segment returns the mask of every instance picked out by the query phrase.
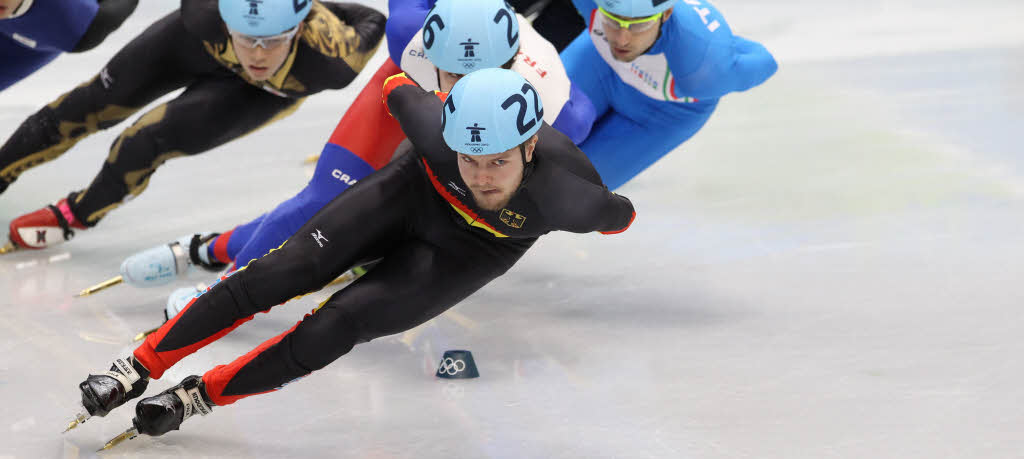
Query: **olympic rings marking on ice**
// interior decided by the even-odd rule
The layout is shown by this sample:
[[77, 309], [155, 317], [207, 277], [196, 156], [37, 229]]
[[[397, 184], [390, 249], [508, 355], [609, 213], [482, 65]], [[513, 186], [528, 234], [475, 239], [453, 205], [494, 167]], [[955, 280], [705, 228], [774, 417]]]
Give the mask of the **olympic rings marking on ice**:
[[465, 385], [457, 384], [453, 382], [449, 382], [442, 387], [442, 394], [447, 400], [460, 399], [465, 396]]
[[466, 365], [462, 359], [456, 360], [451, 359], [453, 358], [445, 358], [441, 363], [438, 369], [438, 373], [444, 373], [453, 376], [466, 369]]

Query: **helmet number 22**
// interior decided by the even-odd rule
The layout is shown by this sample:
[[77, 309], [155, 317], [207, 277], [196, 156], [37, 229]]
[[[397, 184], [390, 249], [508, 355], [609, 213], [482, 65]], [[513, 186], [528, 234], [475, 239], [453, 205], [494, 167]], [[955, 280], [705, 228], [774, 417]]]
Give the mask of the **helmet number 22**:
[[[507, 110], [514, 104], [519, 104], [519, 110], [517, 120], [517, 128], [520, 135], [525, 135], [528, 131], [534, 127], [537, 122], [542, 122], [543, 118], [543, 109], [539, 102], [539, 96], [536, 90], [530, 84], [524, 84], [521, 90], [522, 94], [514, 94], [508, 97], [501, 105], [502, 109]], [[535, 119], [525, 122], [528, 104], [524, 95], [532, 92], [534, 101], [535, 115]]]

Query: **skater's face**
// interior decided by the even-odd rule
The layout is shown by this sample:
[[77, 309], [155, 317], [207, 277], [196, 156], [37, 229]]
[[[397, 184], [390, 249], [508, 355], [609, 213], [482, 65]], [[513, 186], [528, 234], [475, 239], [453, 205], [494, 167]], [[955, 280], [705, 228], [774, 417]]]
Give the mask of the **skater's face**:
[[440, 91], [443, 92], [450, 92], [453, 87], [461, 78], [465, 76], [464, 74], [456, 74], [452, 73], [442, 70], [438, 69], [438, 75]]
[[293, 41], [301, 32], [304, 25], [300, 24], [296, 29], [276, 37], [255, 41], [251, 38], [231, 32], [233, 49], [247, 75], [254, 81], [264, 81], [270, 79], [282, 66], [291, 51]]
[[[458, 162], [460, 174], [464, 181], [468, 186], [478, 206], [486, 210], [497, 211], [505, 207], [520, 185], [523, 178], [524, 168], [523, 157], [518, 146], [501, 153], [486, 155], [467, 155], [460, 153]], [[524, 144], [526, 161], [532, 161], [533, 153], [538, 139], [535, 135]]]
[[652, 47], [659, 35], [661, 25], [671, 16], [673, 10], [671, 8], [658, 15], [647, 18], [640, 18], [622, 17], [603, 11], [596, 16], [600, 21], [612, 55], [616, 60], [624, 62], [631, 62]]
[[5, 19], [10, 17], [13, 13], [21, 4], [22, 0], [0, 0], [0, 19]]

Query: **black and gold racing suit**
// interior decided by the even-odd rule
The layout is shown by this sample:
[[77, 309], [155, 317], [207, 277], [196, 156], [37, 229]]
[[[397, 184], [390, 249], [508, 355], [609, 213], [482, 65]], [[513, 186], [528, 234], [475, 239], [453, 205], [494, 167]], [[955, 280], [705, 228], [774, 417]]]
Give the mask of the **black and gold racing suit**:
[[226, 365], [217, 366], [203, 375], [207, 396], [217, 405], [227, 405], [242, 398], [270, 391], [321, 368], [350, 351], [356, 344], [410, 329], [444, 312], [511, 268], [541, 235], [554, 231], [618, 233], [627, 229], [635, 215], [629, 199], [608, 191], [585, 155], [567, 137], [545, 124], [541, 128], [530, 172], [504, 209], [490, 212], [477, 206], [458, 170], [458, 155], [442, 141], [440, 100], [405, 77], [386, 94], [387, 104], [415, 149], [359, 182], [331, 201], [279, 248], [220, 281], [192, 301], [134, 351], [134, 356], [156, 379], [179, 360], [222, 337], [252, 317], [290, 299], [319, 289], [362, 260], [381, 260], [372, 270], [333, 296], [291, 328]]
[[88, 188], [70, 194], [69, 205], [77, 220], [91, 227], [128, 195], [142, 194], [155, 170], [169, 158], [202, 153], [291, 114], [307, 96], [326, 89], [343, 88], [351, 82], [376, 50], [384, 33], [385, 16], [373, 9], [356, 4], [315, 1], [299, 37], [291, 42], [292, 50], [283, 65], [268, 81], [256, 82], [247, 77], [238, 61], [214, 0], [182, 0], [180, 9], [157, 21], [117, 53], [97, 76], [60, 97], [28, 118], [0, 149], [0, 191], [25, 170], [60, 156], [85, 136], [116, 125], [157, 98], [184, 87], [183, 94], [144, 113], [113, 142], [107, 161]]

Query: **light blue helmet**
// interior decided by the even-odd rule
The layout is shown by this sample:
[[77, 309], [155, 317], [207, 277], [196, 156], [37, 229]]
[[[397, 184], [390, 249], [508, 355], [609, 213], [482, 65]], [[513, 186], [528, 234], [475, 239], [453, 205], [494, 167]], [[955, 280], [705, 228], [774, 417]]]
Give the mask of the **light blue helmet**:
[[598, 6], [611, 13], [623, 17], [631, 17], [638, 18], [651, 16], [665, 11], [674, 6], [677, 0], [595, 0]]
[[313, 0], [218, 0], [218, 8], [222, 19], [229, 29], [242, 34], [254, 36], [268, 36], [280, 34], [295, 27], [307, 16], [311, 9]]
[[457, 74], [466, 74], [479, 69], [500, 67], [514, 57], [519, 49], [519, 25], [514, 11], [502, 0], [438, 0], [434, 7], [429, 11], [422, 32], [426, 56], [438, 69]]
[[492, 68], [473, 72], [460, 79], [451, 90], [442, 108], [442, 128], [444, 141], [452, 150], [469, 155], [484, 155], [504, 152], [525, 142], [539, 130], [543, 122], [543, 107], [538, 93], [534, 87], [516, 72], [498, 68]]

